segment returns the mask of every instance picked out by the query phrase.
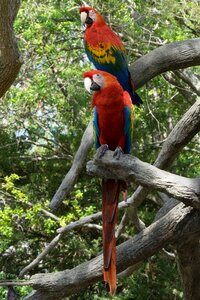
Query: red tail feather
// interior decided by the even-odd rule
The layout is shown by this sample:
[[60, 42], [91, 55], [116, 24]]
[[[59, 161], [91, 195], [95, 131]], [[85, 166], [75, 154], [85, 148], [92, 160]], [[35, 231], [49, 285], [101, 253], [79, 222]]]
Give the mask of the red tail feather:
[[110, 291], [111, 295], [115, 294], [116, 286], [116, 252], [115, 229], [115, 225], [117, 221], [117, 212], [118, 202], [120, 191], [120, 181], [116, 181], [111, 179], [107, 180], [102, 180], [102, 208], [103, 230], [103, 245], [104, 267], [104, 280], [109, 283]]

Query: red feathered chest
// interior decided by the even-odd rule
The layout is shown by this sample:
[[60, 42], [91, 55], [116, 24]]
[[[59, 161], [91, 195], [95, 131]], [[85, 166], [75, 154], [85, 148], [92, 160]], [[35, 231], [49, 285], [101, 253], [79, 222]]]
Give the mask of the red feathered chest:
[[103, 89], [102, 91], [94, 93], [92, 102], [92, 106], [96, 108], [98, 117], [99, 137], [100, 144], [108, 144], [110, 150], [115, 150], [119, 145], [123, 149], [125, 145], [124, 126], [125, 121], [124, 116], [124, 108], [123, 91], [121, 87], [118, 89], [109, 87], [109, 89]]

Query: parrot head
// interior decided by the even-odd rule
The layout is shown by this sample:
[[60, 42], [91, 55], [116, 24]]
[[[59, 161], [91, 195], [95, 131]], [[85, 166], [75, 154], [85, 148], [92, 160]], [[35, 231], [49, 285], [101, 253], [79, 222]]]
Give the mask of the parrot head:
[[92, 71], [85, 72], [83, 76], [84, 78], [84, 84], [85, 88], [88, 92], [95, 91], [99, 91], [105, 88], [110, 86], [115, 85], [115, 86], [120, 85], [116, 77], [107, 72], [102, 71], [98, 70], [90, 70]]
[[87, 28], [91, 26], [93, 23], [97, 23], [100, 24], [105, 23], [104, 19], [103, 18], [94, 8], [90, 7], [88, 7], [84, 6], [80, 8], [81, 20], [81, 21], [84, 26], [85, 24]]

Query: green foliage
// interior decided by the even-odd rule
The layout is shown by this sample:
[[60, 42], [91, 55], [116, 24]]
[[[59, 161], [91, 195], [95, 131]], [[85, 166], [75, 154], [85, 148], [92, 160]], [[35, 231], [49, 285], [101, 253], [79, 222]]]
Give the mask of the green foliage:
[[[22, 268], [31, 262], [44, 248], [56, 234], [56, 229], [100, 210], [101, 206], [101, 189], [99, 180], [87, 176], [85, 170], [83, 170], [76, 185], [57, 214], [57, 218], [53, 218], [45, 214], [51, 199], [70, 167], [84, 131], [91, 117], [90, 96], [84, 91], [82, 73], [93, 66], [87, 61], [83, 45], [83, 29], [80, 23], [79, 8], [83, 1], [67, 0], [50, 0], [38, 1], [23, 0], [14, 25], [18, 43], [24, 62], [16, 82], [1, 101], [0, 112], [0, 220], [0, 254], [1, 278], [16, 278]], [[197, 1], [151, 0], [108, 1], [92, 0], [87, 3], [100, 11], [113, 29], [120, 34], [127, 48], [127, 55], [129, 63], [164, 43], [198, 37], [200, 33], [200, 10]], [[162, 76], [157, 76], [138, 91], [144, 102], [143, 108], [135, 108], [135, 127], [132, 153], [144, 161], [151, 163], [155, 161], [164, 141], [172, 129], [191, 104], [192, 100], [186, 98], [178, 92], [176, 87], [169, 84]], [[117, 293], [115, 299], [134, 299], [138, 300], [149, 299], [183, 299], [175, 262], [169, 261], [160, 254], [152, 258], [130, 277], [119, 281]], [[101, 233], [84, 227], [76, 231], [70, 232], [48, 256], [30, 274], [47, 271], [52, 272], [74, 267], [80, 263], [96, 256], [101, 250]], [[172, 172], [194, 178], [200, 173], [199, 156], [199, 138], [194, 138], [182, 152], [171, 168]], [[108, 293], [103, 283], [98, 283], [81, 294], [70, 297], [70, 299], [109, 299]], [[148, 226], [153, 220], [159, 207], [149, 199], [140, 207], [139, 215]], [[22, 297], [29, 293], [30, 288], [22, 287], [17, 288]], [[132, 235], [136, 233], [130, 224], [127, 228], [127, 234]], [[0, 287], [0, 298], [4, 299], [7, 291]], [[190, 88], [184, 83], [185, 89], [192, 95]], [[193, 71], [200, 75], [199, 69], [193, 67]], [[88, 159], [93, 156], [95, 150], [93, 148]], [[129, 190], [130, 194], [135, 188]], [[184, 82], [178, 79], [180, 84]]]

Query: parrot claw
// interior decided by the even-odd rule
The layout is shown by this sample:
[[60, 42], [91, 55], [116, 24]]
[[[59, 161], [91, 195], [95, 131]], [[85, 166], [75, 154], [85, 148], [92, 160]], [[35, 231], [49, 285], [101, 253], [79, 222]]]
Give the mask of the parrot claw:
[[105, 153], [109, 148], [107, 144], [102, 144], [104, 145], [101, 145], [98, 149], [96, 153], [97, 158], [99, 159], [103, 157]]
[[120, 158], [121, 154], [123, 154], [123, 151], [121, 147], [117, 147], [114, 152], [113, 157], [115, 157], [118, 161]]

